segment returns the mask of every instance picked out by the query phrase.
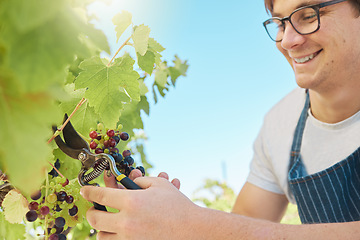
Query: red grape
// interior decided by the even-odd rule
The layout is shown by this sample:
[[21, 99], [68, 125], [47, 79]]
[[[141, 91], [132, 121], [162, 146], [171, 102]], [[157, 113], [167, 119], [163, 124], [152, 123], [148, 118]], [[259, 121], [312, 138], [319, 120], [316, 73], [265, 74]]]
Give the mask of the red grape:
[[109, 146], [111, 147], [115, 147], [116, 145], [117, 144], [115, 139], [111, 138], [107, 141], [109, 142]]
[[124, 156], [122, 157], [130, 156], [131, 155], [131, 151], [129, 150], [124, 150], [122, 154]]
[[95, 131], [91, 131], [89, 134], [90, 138], [95, 139], [98, 137], [98, 133]]
[[28, 207], [30, 211], [31, 210], [37, 210], [39, 205], [39, 203], [32, 201], [34, 202], [30, 202]]
[[40, 214], [45, 216], [45, 215], [49, 214], [50, 210], [48, 206], [43, 206], [42, 208], [41, 206], [39, 213], [40, 211]]
[[96, 154], [99, 154], [104, 152], [103, 149], [99, 148], [96, 148], [95, 151]]
[[59, 240], [59, 238], [58, 234], [53, 234], [51, 235], [50, 235], [48, 239], [51, 240]]
[[64, 187], [69, 184], [69, 180], [67, 178], [64, 183], [60, 184]]
[[109, 137], [113, 137], [115, 135], [115, 131], [113, 130], [109, 130], [108, 129], [107, 134]]
[[95, 141], [91, 141], [90, 146], [91, 149], [96, 149], [97, 145], [98, 145]]

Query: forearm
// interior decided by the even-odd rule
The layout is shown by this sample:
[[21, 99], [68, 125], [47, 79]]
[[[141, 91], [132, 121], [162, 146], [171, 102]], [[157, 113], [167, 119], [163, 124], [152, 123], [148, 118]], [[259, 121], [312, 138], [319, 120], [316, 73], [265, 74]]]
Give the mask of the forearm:
[[231, 213], [227, 213], [211, 209], [201, 208], [198, 212], [194, 214], [188, 225], [192, 228], [189, 235], [193, 237], [186, 239], [213, 239], [234, 240], [245, 239], [249, 240], [286, 239], [297, 239], [301, 240], [308, 239], [325, 239], [329, 240], [334, 239], [354, 239], [354, 236], [360, 236], [360, 222], [339, 223], [319, 224], [290, 225], [275, 223], [270, 221], [251, 218]]
[[91, 226], [99, 231], [100, 235], [110, 235], [114, 238], [138, 239], [155, 240], [166, 239], [187, 240], [192, 239], [196, 240], [209, 239], [235, 240], [244, 239], [250, 240], [287, 239], [297, 239], [301, 240], [308, 239], [356, 239], [360, 234], [360, 222], [301, 225], [288, 225], [276, 223], [266, 220], [248, 217], [233, 213], [229, 213], [197, 206], [192, 202], [166, 179], [144, 177], [135, 179], [136, 183], [144, 190], [122, 190], [111, 188], [102, 188], [90, 186], [86, 186], [81, 189], [82, 196], [87, 200], [117, 209], [119, 213], [111, 213], [90, 209], [87, 213], [87, 219]]

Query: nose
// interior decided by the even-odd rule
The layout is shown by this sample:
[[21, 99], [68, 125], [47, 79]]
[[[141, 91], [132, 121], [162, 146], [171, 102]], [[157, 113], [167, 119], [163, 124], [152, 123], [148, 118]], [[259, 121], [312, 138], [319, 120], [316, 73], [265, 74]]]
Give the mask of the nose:
[[281, 47], [286, 50], [290, 50], [295, 47], [304, 43], [305, 39], [305, 36], [298, 33], [294, 28], [290, 22], [286, 22], [282, 40], [281, 43]]

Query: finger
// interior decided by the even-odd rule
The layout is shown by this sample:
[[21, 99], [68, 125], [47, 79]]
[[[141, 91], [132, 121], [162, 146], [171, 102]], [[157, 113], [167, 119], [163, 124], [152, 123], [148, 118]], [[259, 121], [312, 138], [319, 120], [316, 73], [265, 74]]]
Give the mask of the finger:
[[142, 177], [134, 180], [134, 181], [137, 185], [143, 189], [146, 189], [152, 186], [154, 186], [167, 185], [167, 184], [171, 185], [169, 181], [164, 178], [158, 177]]
[[126, 197], [127, 191], [131, 191], [133, 190], [118, 189], [105, 187], [85, 186], [81, 188], [80, 192], [83, 197], [84, 198], [89, 201], [98, 203], [99, 204], [120, 210], [121, 204], [122, 204], [122, 200], [126, 199]]
[[115, 178], [112, 174], [109, 177], [107, 173], [105, 173], [104, 176], [104, 182], [107, 187], [114, 188], [118, 188], [120, 187]]
[[129, 177], [132, 181], [133, 180], [139, 177], [142, 177], [142, 173], [139, 169], [135, 169], [131, 171], [129, 175]]
[[158, 174], [158, 177], [161, 177], [166, 179], [169, 180], [169, 177], [167, 173], [166, 172], [162, 172]]
[[122, 238], [117, 238], [117, 234], [113, 233], [110, 233], [101, 231], [97, 233], [97, 240], [109, 240], [120, 239]]
[[117, 214], [115, 213], [100, 211], [96, 210], [93, 206], [86, 212], [86, 217], [90, 225], [95, 229], [99, 231], [112, 232], [116, 232], [117, 228], [117, 220], [118, 222]]
[[171, 182], [179, 191], [180, 187], [180, 180], [176, 178], [172, 180]]

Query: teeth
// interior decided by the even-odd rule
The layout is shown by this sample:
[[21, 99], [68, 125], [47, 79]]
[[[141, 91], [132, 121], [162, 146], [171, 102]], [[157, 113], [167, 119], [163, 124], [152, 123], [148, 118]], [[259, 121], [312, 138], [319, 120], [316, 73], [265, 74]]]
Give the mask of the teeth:
[[304, 63], [309, 61], [315, 57], [315, 54], [311, 54], [311, 55], [301, 58], [294, 58], [295, 62], [298, 63]]

